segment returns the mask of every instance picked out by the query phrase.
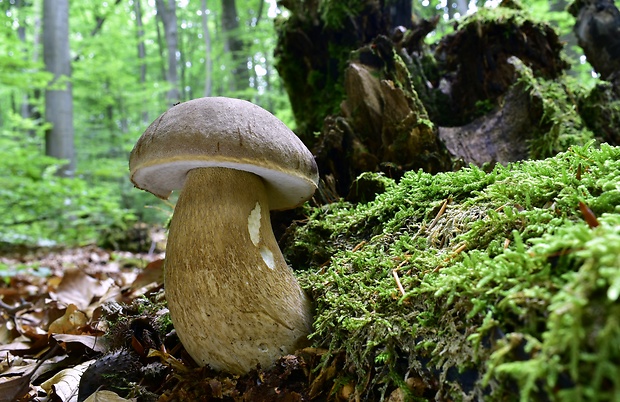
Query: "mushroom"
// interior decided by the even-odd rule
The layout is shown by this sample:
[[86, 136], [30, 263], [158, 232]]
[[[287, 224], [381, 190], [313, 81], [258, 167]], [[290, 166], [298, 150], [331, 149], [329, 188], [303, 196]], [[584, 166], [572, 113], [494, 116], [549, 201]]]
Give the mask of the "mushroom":
[[165, 290], [172, 321], [183, 346], [197, 363], [236, 374], [244, 374], [258, 365], [269, 367], [278, 358], [305, 345], [312, 323], [312, 306], [284, 259], [272, 232], [269, 211], [295, 208], [311, 197], [317, 187], [318, 171], [313, 156], [296, 135], [271, 113], [247, 101], [218, 97], [191, 100], [172, 107], [149, 126], [133, 148], [129, 162], [131, 181], [138, 187], [164, 199], [168, 198], [172, 190], [181, 189], [170, 225], [165, 264]]

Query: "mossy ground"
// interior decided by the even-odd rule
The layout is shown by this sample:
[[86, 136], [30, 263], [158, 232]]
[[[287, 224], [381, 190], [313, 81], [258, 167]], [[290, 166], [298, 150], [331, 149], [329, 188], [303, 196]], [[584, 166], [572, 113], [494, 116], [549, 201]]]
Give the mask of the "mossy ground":
[[475, 167], [434, 175], [409, 171], [398, 183], [389, 182], [386, 191], [370, 202], [357, 204], [342, 202], [310, 210], [308, 223], [296, 230], [294, 240], [284, 251], [286, 255], [303, 256], [304, 263], [296, 263], [301, 283], [316, 301], [316, 318], [312, 339], [316, 345], [330, 348], [323, 361], [324, 370], [335, 361], [341, 362], [335, 383], [354, 385], [356, 394], [367, 401], [385, 398], [399, 386], [407, 400], [620, 400], [620, 148], [601, 145], [598, 150], [592, 144], [573, 148], [550, 159], [497, 166], [488, 172]]

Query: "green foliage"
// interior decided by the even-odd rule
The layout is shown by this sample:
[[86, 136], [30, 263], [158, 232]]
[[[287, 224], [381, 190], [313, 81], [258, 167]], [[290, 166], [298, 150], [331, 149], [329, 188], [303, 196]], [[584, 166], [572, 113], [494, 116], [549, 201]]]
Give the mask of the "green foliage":
[[346, 25], [345, 21], [354, 17], [359, 14], [365, 6], [364, 1], [354, 0], [321, 0], [319, 4], [318, 10], [327, 28], [337, 29], [341, 29]]
[[[617, 300], [620, 296], [620, 182], [620, 148], [602, 145], [599, 151], [591, 146], [575, 147], [551, 159], [498, 166], [488, 173], [474, 167], [434, 176], [414, 171], [405, 175], [400, 183], [369, 203], [354, 205], [343, 203], [310, 211], [309, 224], [297, 230], [293, 249], [317, 250], [319, 255], [310, 253], [311, 266], [300, 274], [301, 283], [313, 295], [317, 308], [313, 338], [316, 345], [327, 345], [332, 354], [345, 352], [347, 365], [355, 369], [359, 393], [372, 399], [389, 386], [394, 387], [407, 378], [420, 379], [428, 388], [426, 396], [441, 395], [444, 399], [511, 400], [518, 389], [522, 400], [613, 400], [620, 390], [617, 373], [620, 359]], [[578, 206], [580, 201], [591, 208], [601, 225], [590, 229]]]
[[[170, 88], [165, 76], [167, 54], [161, 24], [157, 19], [154, 4], [141, 0], [143, 35], [139, 36], [134, 2], [70, 2], [70, 37], [75, 138], [77, 169], [75, 181], [59, 179], [53, 174], [60, 161], [44, 157], [44, 94], [51, 77], [44, 69], [40, 37], [41, 31], [42, 1], [10, 2], [0, 0], [0, 126], [2, 189], [4, 211], [2, 241], [35, 243], [48, 241], [76, 243], [96, 240], [99, 231], [106, 227], [122, 231], [138, 217], [147, 222], [163, 223], [168, 216], [167, 206], [149, 194], [135, 190], [128, 179], [127, 159], [133, 145], [149, 123], [168, 108], [166, 93]], [[254, 0], [237, 4], [240, 27], [235, 34], [245, 43], [251, 82], [236, 92], [231, 92], [229, 83], [233, 80], [230, 57], [221, 38], [221, 2], [209, 3], [208, 24], [211, 35], [211, 47], [213, 96], [239, 96], [254, 101], [291, 124], [290, 105], [273, 67], [273, 50], [276, 38], [269, 4]], [[178, 73], [182, 100], [204, 96], [207, 58], [200, 2], [177, 3], [177, 11], [180, 66]], [[138, 57], [138, 43], [144, 43], [146, 57], [142, 59]]]
[[[42, 155], [39, 136], [19, 138], [4, 130], [0, 134], [0, 158], [3, 162], [0, 166], [0, 207], [4, 213], [0, 219], [0, 225], [3, 229], [0, 236], [0, 243], [50, 245], [58, 243], [71, 244], [79, 244], [98, 241], [99, 232], [112, 225], [120, 225], [125, 226], [135, 218], [131, 212], [120, 208], [120, 196], [112, 186], [90, 184], [81, 179], [71, 179], [56, 177], [55, 173], [62, 161]], [[16, 127], [24, 120], [13, 115]]]
[[51, 269], [47, 267], [42, 267], [37, 264], [21, 264], [13, 265], [15, 264], [8, 265], [0, 262], [0, 279], [7, 284], [9, 284], [12, 278], [18, 275], [31, 275], [36, 277], [45, 278], [49, 278], [52, 274]]

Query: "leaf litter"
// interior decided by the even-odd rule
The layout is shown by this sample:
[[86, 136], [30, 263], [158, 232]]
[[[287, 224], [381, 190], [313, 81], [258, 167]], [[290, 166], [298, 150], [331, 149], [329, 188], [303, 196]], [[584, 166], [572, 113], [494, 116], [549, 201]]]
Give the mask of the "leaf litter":
[[241, 377], [214, 371], [207, 367], [198, 367], [185, 352], [173, 329], [163, 295], [163, 254], [139, 254], [105, 250], [91, 245], [81, 248], [52, 250], [29, 250], [0, 257], [0, 361], [0, 402], [47, 401], [79, 402], [88, 401], [307, 401], [308, 386], [313, 379], [315, 388], [331, 378], [316, 378], [309, 368], [317, 364], [321, 354], [312, 348], [297, 356], [284, 356], [269, 370], [256, 369]]

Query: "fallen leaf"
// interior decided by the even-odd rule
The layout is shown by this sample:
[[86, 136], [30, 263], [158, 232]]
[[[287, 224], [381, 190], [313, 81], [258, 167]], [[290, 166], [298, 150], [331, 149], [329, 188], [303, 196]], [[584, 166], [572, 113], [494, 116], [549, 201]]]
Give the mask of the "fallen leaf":
[[111, 391], [106, 390], [102, 390], [94, 393], [87, 398], [84, 402], [134, 402], [138, 399], [135, 398], [129, 399], [122, 398], [115, 393]]
[[94, 297], [102, 296], [114, 284], [112, 279], [101, 281], [88, 275], [81, 270], [77, 269], [66, 270], [60, 283], [54, 292], [50, 292], [50, 296], [54, 299], [67, 305], [74, 304], [81, 310], [86, 310], [91, 303]]
[[22, 376], [30, 376], [33, 381], [40, 376], [52, 370], [56, 369], [59, 364], [62, 364], [63, 360], [67, 359], [67, 355], [60, 355], [51, 357], [43, 362], [38, 361], [34, 359], [23, 359], [19, 361], [13, 361], [10, 367], [2, 372], [0, 376], [7, 377], [19, 375]]
[[66, 334], [80, 334], [80, 327], [86, 326], [88, 319], [84, 313], [78, 310], [77, 306], [73, 304], [69, 304], [64, 315], [50, 324], [48, 332], [51, 334], [53, 333]]
[[8, 380], [0, 383], [0, 402], [13, 402], [18, 400], [28, 392], [30, 388], [30, 376], [23, 375], [17, 378]]
[[50, 336], [59, 343], [79, 343], [92, 350], [96, 352], [104, 352], [108, 350], [101, 336], [87, 335], [61, 334], [57, 333]]
[[77, 400], [79, 385], [81, 377], [84, 372], [95, 360], [90, 360], [72, 368], [66, 369], [59, 372], [41, 385], [42, 389], [47, 392], [48, 396], [56, 396], [63, 402], [76, 402]]
[[159, 259], [149, 263], [136, 278], [132, 284], [131, 289], [135, 291], [136, 290], [154, 283], [160, 284], [163, 283], [164, 273], [164, 259]]

